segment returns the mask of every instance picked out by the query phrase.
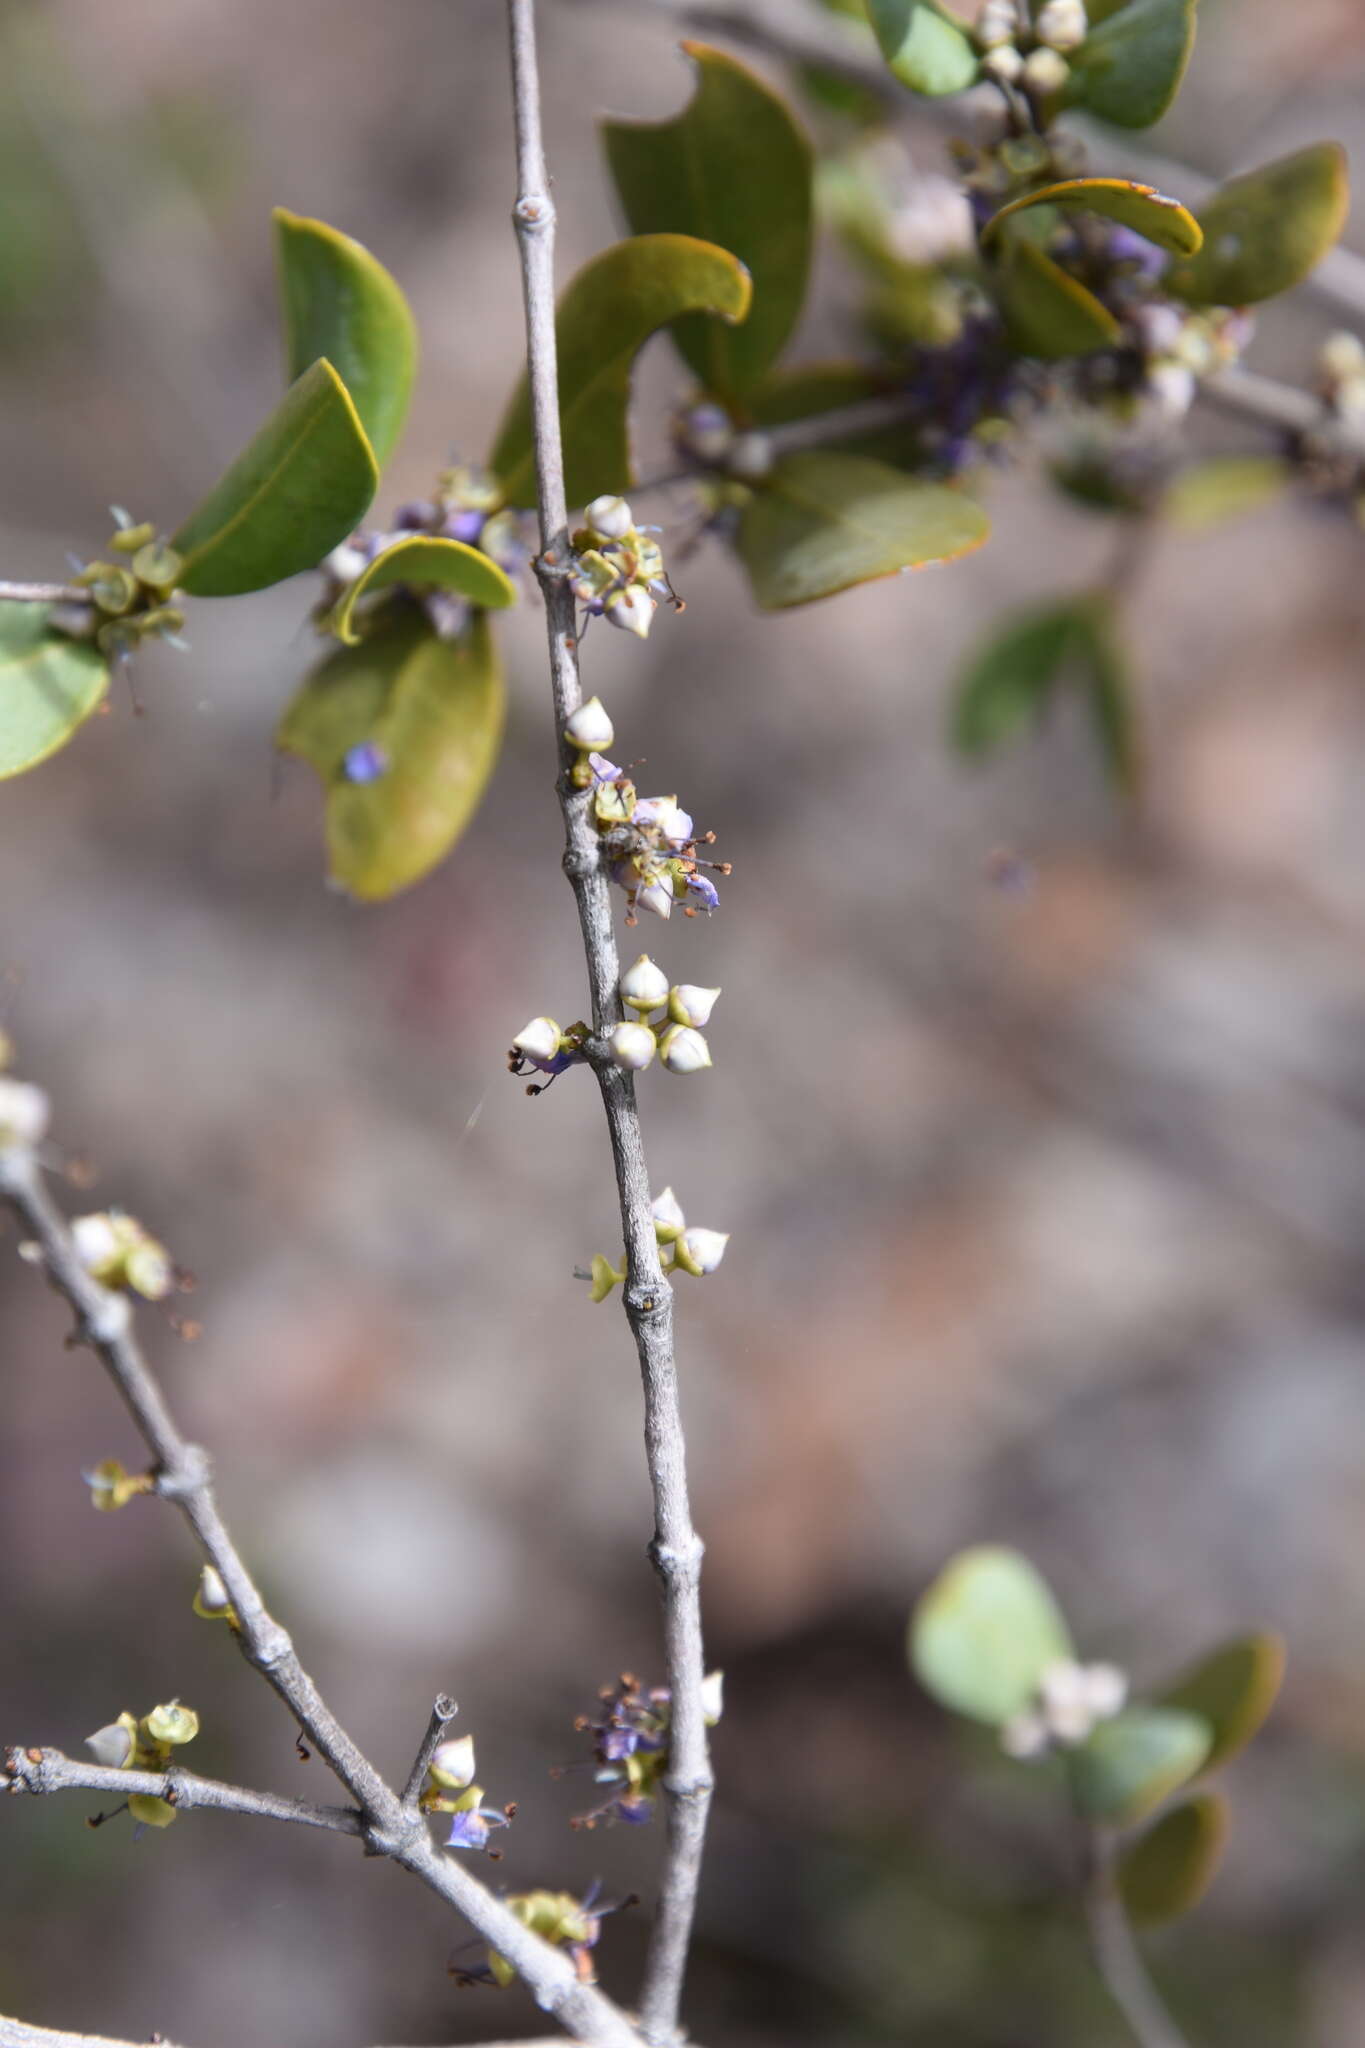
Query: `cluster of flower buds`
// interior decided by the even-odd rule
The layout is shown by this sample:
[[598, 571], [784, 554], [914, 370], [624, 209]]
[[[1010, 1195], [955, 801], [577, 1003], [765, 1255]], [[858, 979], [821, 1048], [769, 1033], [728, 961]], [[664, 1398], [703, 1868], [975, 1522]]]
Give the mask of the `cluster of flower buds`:
[[1066, 87], [1071, 71], [1070, 57], [1085, 43], [1089, 27], [1084, 0], [1045, 0], [1035, 12], [1019, 0], [985, 0], [973, 33], [981, 53], [981, 76], [1002, 86], [1019, 88], [1035, 99], [1049, 99]]
[[1005, 1722], [999, 1738], [1007, 1755], [1023, 1760], [1037, 1759], [1054, 1747], [1075, 1747], [1085, 1742], [1099, 1722], [1114, 1718], [1122, 1710], [1128, 1695], [1128, 1678], [1117, 1666], [1103, 1663], [1084, 1665], [1063, 1658], [1050, 1663], [1041, 1674], [1032, 1706]]
[[[601, 1918], [616, 1907], [603, 1907], [595, 1902], [595, 1888], [582, 1900], [567, 1892], [541, 1890], [507, 1895], [503, 1902], [524, 1927], [570, 1956], [580, 1983], [595, 1982], [591, 1952], [599, 1939]], [[499, 1953], [489, 1949], [485, 1963], [475, 1967], [452, 1967], [450, 1974], [461, 1988], [490, 1983], [504, 1989], [516, 1978], [512, 1965]]]
[[[696, 1277], [703, 1277], [716, 1271], [723, 1259], [730, 1234], [699, 1226], [689, 1226], [672, 1189], [668, 1187], [651, 1204], [662, 1269], [666, 1273], [680, 1271]], [[617, 1269], [602, 1254], [594, 1255], [590, 1273], [578, 1276], [592, 1280], [592, 1301], [600, 1302], [626, 1279], [625, 1260]]]
[[[639, 1825], [649, 1820], [668, 1765], [672, 1714], [671, 1694], [667, 1687], [644, 1688], [631, 1673], [622, 1674], [616, 1685], [602, 1688], [600, 1719], [580, 1715], [574, 1724], [577, 1731], [593, 1735], [594, 1782], [612, 1790], [603, 1805], [573, 1820], [574, 1827], [589, 1829], [618, 1820]], [[723, 1706], [723, 1673], [719, 1669], [706, 1675], [701, 1689], [705, 1725], [714, 1726], [721, 1717]]]
[[115, 1209], [78, 1217], [71, 1222], [71, 1233], [80, 1262], [94, 1278], [107, 1288], [134, 1292], [151, 1301], [163, 1300], [177, 1285], [176, 1270], [168, 1252], [135, 1218]]
[[[419, 534], [450, 539], [478, 548], [496, 562], [514, 582], [525, 575], [532, 553], [525, 515], [501, 505], [501, 489], [496, 479], [479, 467], [458, 465], [441, 472], [432, 498], [407, 502], [398, 508], [391, 530], [361, 529], [332, 551], [320, 567], [329, 587], [314, 617], [324, 627], [339, 597], [379, 555], [395, 544]], [[468, 625], [473, 607], [453, 591], [412, 587], [408, 594], [420, 604], [435, 634], [442, 639], [456, 639]], [[357, 617], [362, 620], [371, 609], [379, 609], [399, 586], [389, 586], [372, 601], [362, 598]], [[363, 772], [350, 777], [359, 781], [375, 779]]]
[[71, 638], [92, 639], [110, 661], [130, 657], [147, 638], [162, 638], [183, 649], [180, 633], [185, 621], [176, 587], [184, 565], [182, 557], [150, 523], [136, 523], [121, 507], [112, 507], [116, 528], [107, 545], [115, 560], [96, 560], [78, 569], [72, 584], [88, 592], [86, 600], [67, 599], [51, 607], [48, 624]]
[[[139, 1721], [128, 1711], [86, 1739], [86, 1746], [97, 1763], [108, 1769], [164, 1772], [172, 1762], [174, 1749], [195, 1739], [200, 1725], [196, 1713], [175, 1700], [158, 1706]], [[168, 1827], [176, 1817], [175, 1807], [163, 1798], [135, 1793], [127, 1801], [132, 1818], [145, 1825], [160, 1828]]]
[[660, 529], [636, 527], [630, 505], [620, 496], [601, 495], [585, 507], [584, 526], [572, 534], [574, 561], [570, 587], [589, 617], [604, 616], [610, 624], [643, 638], [647, 637], [659, 599], [667, 599], [676, 610], [684, 609], [668, 578], [661, 549], [654, 536]]
[[1160, 416], [1172, 422], [1181, 420], [1192, 406], [1201, 379], [1235, 362], [1250, 341], [1254, 327], [1253, 315], [1230, 307], [1192, 312], [1163, 299], [1153, 299], [1134, 308], [1129, 318], [1142, 360], [1142, 390]]
[[[713, 1065], [703, 1029], [722, 990], [690, 984], [670, 985], [666, 974], [644, 953], [620, 976], [619, 991], [623, 1006], [634, 1015], [612, 1029], [607, 1038], [616, 1064], [629, 1071], [640, 1071], [651, 1065], [656, 1053], [670, 1073], [691, 1074]], [[664, 1013], [650, 1022], [654, 1011]]]
[[578, 755], [570, 777], [576, 788], [592, 791], [592, 817], [601, 838], [610, 878], [625, 891], [628, 901], [627, 925], [633, 925], [641, 908], [667, 920], [677, 903], [687, 917], [716, 909], [720, 900], [713, 882], [700, 870], [707, 868], [723, 876], [730, 873], [730, 864], [712, 862], [698, 855], [698, 846], [714, 844], [714, 833], [696, 835], [691, 815], [680, 807], [675, 794], [641, 799], [628, 775], [600, 751], [614, 743], [614, 726], [600, 699], [594, 697], [578, 707], [566, 724], [563, 735]]
[[500, 1810], [484, 1807], [484, 1790], [474, 1782], [475, 1757], [473, 1736], [444, 1739], [433, 1751], [418, 1802], [424, 1812], [451, 1816], [451, 1830], [445, 1846], [486, 1852], [496, 1861], [500, 1852], [488, 1848], [491, 1832], [508, 1826], [517, 1811], [514, 1801]]

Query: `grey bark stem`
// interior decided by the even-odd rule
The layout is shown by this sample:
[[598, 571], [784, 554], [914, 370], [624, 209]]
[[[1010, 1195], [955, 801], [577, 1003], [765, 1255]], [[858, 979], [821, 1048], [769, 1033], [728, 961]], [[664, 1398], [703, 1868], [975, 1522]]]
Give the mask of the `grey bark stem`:
[[449, 1723], [458, 1713], [457, 1703], [451, 1696], [443, 1693], [436, 1697], [426, 1732], [411, 1769], [403, 1794], [404, 1807], [416, 1808], [428, 1767]]
[[[268, 1612], [216, 1506], [207, 1454], [180, 1435], [137, 1340], [129, 1300], [103, 1287], [84, 1269], [69, 1231], [43, 1185], [37, 1162], [27, 1147], [0, 1148], [0, 1201], [7, 1202], [35, 1243], [47, 1278], [77, 1316], [71, 1342], [88, 1345], [100, 1357], [156, 1462], [156, 1491], [180, 1508], [204, 1554], [221, 1576], [239, 1623], [233, 1632], [247, 1660], [264, 1676], [351, 1795], [363, 1819], [362, 1834], [368, 1853], [390, 1858], [446, 1900], [520, 1975], [543, 2010], [578, 2040], [595, 2048], [640, 2048], [641, 2036], [616, 2006], [594, 1987], [580, 1981], [570, 1958], [535, 1935], [457, 1859], [436, 1849], [423, 1819], [409, 1808], [352, 1741], [305, 1672], [284, 1629]], [[124, 1791], [131, 1788], [129, 1773], [113, 1773]]]
[[123, 1796], [146, 1795], [163, 1799], [180, 1811], [203, 1809], [243, 1814], [361, 1837], [365, 1831], [365, 1816], [355, 1808], [332, 1807], [258, 1791], [203, 1777], [174, 1765], [162, 1773], [103, 1767], [67, 1757], [57, 1749], [13, 1749], [5, 1752], [0, 1788], [12, 1794], [44, 1795], [71, 1790], [92, 1791]]
[[61, 602], [90, 602], [90, 594], [87, 589], [76, 586], [45, 582], [31, 582], [0, 579], [0, 602], [16, 602], [42, 604], [53, 604]]
[[650, 1553], [662, 1585], [666, 1671], [672, 1700], [669, 1764], [664, 1782], [669, 1837], [640, 2001], [640, 2029], [651, 2044], [675, 2040], [713, 1783], [701, 1693], [704, 1667], [699, 1583], [702, 1545], [692, 1525], [672, 1329], [672, 1293], [661, 1269], [634, 1080], [606, 1057], [602, 1034], [621, 1018], [618, 961], [608, 883], [589, 809], [590, 792], [574, 790], [568, 774], [575, 756], [563, 737], [565, 722], [581, 701], [574, 600], [566, 575], [570, 554], [559, 416], [554, 287], [555, 212], [544, 155], [533, 0], [508, 0], [517, 160], [516, 228], [522, 273], [541, 546], [537, 569], [545, 601], [553, 705], [560, 765], [558, 788], [565, 828], [564, 866], [574, 890], [588, 970], [594, 1040], [589, 1052], [602, 1095], [612, 1151], [628, 1265], [624, 1304], [637, 1348], [644, 1395], [646, 1452], [656, 1520]]
[[1140, 2048], [1190, 2048], [1166, 2008], [1148, 1974], [1117, 1885], [1113, 1842], [1104, 1831], [1090, 1827], [1086, 1832], [1084, 1891], [1084, 1909], [1094, 1965]]

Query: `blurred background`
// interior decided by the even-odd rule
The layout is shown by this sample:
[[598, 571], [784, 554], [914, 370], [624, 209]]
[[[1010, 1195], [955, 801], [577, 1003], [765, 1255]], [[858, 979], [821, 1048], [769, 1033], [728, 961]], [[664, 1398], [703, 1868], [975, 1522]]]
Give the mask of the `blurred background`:
[[[1365, 842], [1361, 536], [1332, 515], [1287, 503], [1204, 538], [1161, 540], [1131, 593], [1149, 781], [1130, 811], [1107, 791], [1079, 719], [970, 772], [943, 739], [950, 686], [964, 652], [1005, 609], [1100, 574], [1116, 538], [1020, 468], [992, 486], [995, 538], [974, 560], [765, 619], [719, 548], [679, 565], [688, 610], [641, 645], [598, 630], [585, 659], [646, 789], [676, 790], [737, 866], [716, 919], [644, 936], [675, 978], [725, 985], [706, 1079], [643, 1084], [651, 1163], [694, 1220], [734, 1233], [723, 1272], [679, 1287], [680, 1341], [712, 1659], [728, 1673], [717, 1801], [688, 2016], [707, 2048], [899, 2043], [958, 2048], [1116, 2048], [1127, 2037], [1088, 1973], [1074, 1899], [1074, 1848], [1044, 1777], [991, 1759], [915, 1692], [902, 1653], [909, 1605], [955, 1547], [985, 1538], [1019, 1544], [1054, 1580], [1083, 1646], [1153, 1684], [1228, 1631], [1263, 1623], [1288, 1635], [1291, 1675], [1273, 1724], [1229, 1776], [1236, 1821], [1225, 1871], [1199, 1913], [1150, 1951], [1195, 2040], [1347, 2048], [1365, 2036], [1365, 1577]], [[455, 1691], [492, 1800], [521, 1802], [498, 1881], [652, 1892], [663, 1830], [571, 1833], [591, 1787], [548, 1771], [578, 1752], [571, 1720], [623, 1666], [661, 1677], [636, 1368], [616, 1306], [593, 1308], [572, 1269], [620, 1243], [596, 1091], [573, 1077], [532, 1103], [505, 1072], [504, 1047], [530, 1014], [578, 1015], [584, 975], [559, 849], [538, 607], [509, 621], [509, 740], [489, 799], [450, 862], [388, 907], [357, 908], [323, 885], [320, 793], [303, 766], [274, 764], [271, 727], [313, 656], [306, 582], [192, 612], [189, 657], [157, 647], [66, 752], [0, 794], [0, 967], [19, 1071], [55, 1095], [59, 1145], [97, 1176], [70, 1206], [126, 1205], [198, 1275], [199, 1342], [142, 1317], [175, 1408], [216, 1451], [224, 1508], [332, 1705], [384, 1768], [402, 1776], [439, 1687]], [[103, 543], [110, 501], [172, 526], [279, 392], [269, 207], [320, 215], [370, 244], [414, 299], [426, 351], [413, 419], [380, 504], [422, 494], [450, 454], [483, 455], [521, 347], [502, 14], [494, 0], [45, 2], [0, 21], [0, 572], [48, 578]], [[526, 1996], [456, 1991], [446, 1965], [478, 1959], [436, 1899], [338, 1841], [206, 1814], [133, 1844], [126, 1818], [92, 1835], [71, 1799], [6, 1803], [0, 1831], [0, 2011], [59, 2026], [222, 2048], [363, 2048], [537, 2032]], [[196, 1768], [326, 1800], [330, 1783], [223, 1634], [190, 1614], [197, 1567], [180, 1522], [148, 1503], [96, 1518], [80, 1469], [138, 1448], [93, 1361], [63, 1350], [66, 1315], [13, 1254], [0, 1263], [3, 1740], [79, 1746], [101, 1722], [179, 1694], [202, 1714]], [[1351, 0], [1205, 0], [1193, 73], [1157, 145], [1216, 175], [1329, 135], [1365, 161], [1365, 20]], [[541, 9], [564, 275], [618, 232], [592, 126], [599, 111], [665, 115], [690, 89], [667, 22], [565, 1]], [[1250, 365], [1303, 378], [1332, 318], [1306, 294], [1264, 316]], [[799, 355], [849, 348], [853, 282], [828, 251]], [[598, 1959], [607, 1989], [631, 1995], [647, 1925], [640, 1912], [608, 1922]], [[640, 382], [644, 464], [685, 382], [660, 342]], [[909, 132], [925, 169], [942, 160], [930, 125]], [[1201, 415], [1192, 435], [1254, 446]]]

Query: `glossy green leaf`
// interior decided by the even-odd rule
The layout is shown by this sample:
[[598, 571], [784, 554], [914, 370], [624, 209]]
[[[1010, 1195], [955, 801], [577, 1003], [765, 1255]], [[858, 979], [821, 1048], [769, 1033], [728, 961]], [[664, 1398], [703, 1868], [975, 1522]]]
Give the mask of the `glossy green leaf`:
[[327, 622], [329, 628], [345, 645], [359, 644], [352, 617], [359, 600], [395, 585], [445, 589], [484, 609], [501, 609], [515, 602], [516, 590], [507, 575], [490, 557], [473, 547], [452, 539], [417, 534], [398, 541], [377, 556], [339, 598]]
[[1204, 236], [1196, 219], [1180, 202], [1159, 193], [1154, 187], [1124, 178], [1084, 177], [1048, 184], [1010, 202], [991, 217], [982, 230], [982, 243], [989, 243], [1005, 220], [1039, 205], [1081, 209], [1115, 220], [1160, 247], [1181, 255], [1193, 255], [1200, 247]]
[[[557, 314], [558, 358], [567, 497], [571, 506], [583, 505], [602, 492], [622, 492], [632, 481], [628, 428], [631, 371], [636, 354], [652, 333], [687, 313], [708, 312], [733, 323], [746, 318], [752, 290], [746, 268], [724, 249], [679, 233], [633, 237], [606, 250], [579, 270], [561, 298]], [[524, 377], [507, 409], [489, 463], [503, 482], [508, 503], [524, 506], [535, 501], [529, 400]]]
[[108, 664], [91, 643], [72, 639], [47, 628], [48, 607], [39, 604], [0, 602], [0, 779], [16, 775], [35, 766], [62, 747], [102, 701], [108, 685]]
[[780, 97], [733, 57], [699, 43], [682, 44], [697, 66], [697, 87], [691, 102], [676, 118], [657, 124], [606, 122], [602, 130], [610, 170], [634, 235], [679, 232], [723, 247], [747, 267], [752, 279], [752, 307], [742, 326], [727, 328], [711, 318], [691, 317], [676, 321], [670, 336], [705, 389], [728, 401], [747, 393], [777, 359], [798, 318], [806, 290], [812, 244], [812, 158], [810, 146]]
[[286, 341], [287, 373], [292, 382], [320, 357], [330, 361], [348, 390], [380, 466], [388, 459], [406, 418], [417, 358], [417, 331], [407, 300], [391, 274], [358, 242], [323, 223], [277, 208], [273, 215]]
[[1106, 4], [1089, 6], [1091, 29], [1084, 44], [1072, 56], [1072, 77], [1062, 97], [1064, 105], [1082, 105], [1098, 117], [1121, 127], [1140, 128], [1155, 123], [1173, 102], [1185, 72], [1195, 37], [1195, 0], [1106, 0]]
[[[339, 648], [312, 673], [288, 709], [277, 732], [277, 745], [308, 760], [324, 782], [330, 877], [363, 901], [386, 899], [424, 876], [446, 855], [474, 814], [497, 757], [504, 716], [504, 685], [489, 621], [478, 613], [458, 640], [437, 639], [417, 607], [404, 604], [358, 646]], [[349, 781], [344, 769], [349, 750], [366, 742], [378, 747], [386, 767], [376, 780], [360, 783]]]
[[1225, 183], [1198, 211], [1205, 241], [1198, 255], [1173, 269], [1166, 280], [1169, 291], [1192, 304], [1242, 306], [1274, 297], [1303, 281], [1338, 239], [1344, 224], [1350, 198], [1345, 153], [1337, 143], [1317, 143]]
[[909, 1661], [920, 1682], [944, 1707], [997, 1726], [1029, 1707], [1045, 1667], [1074, 1654], [1066, 1624], [1044, 1579], [1021, 1554], [1002, 1546], [979, 1546], [960, 1553], [925, 1592], [912, 1615], [909, 1632]]
[[1191, 1910], [1203, 1898], [1220, 1864], [1228, 1832], [1228, 1812], [1225, 1802], [1215, 1793], [1198, 1793], [1172, 1808], [1122, 1854], [1117, 1871], [1118, 1888], [1127, 1913], [1135, 1924], [1147, 1926], [1168, 1922]]
[[770, 428], [843, 409], [884, 394], [888, 387], [884, 376], [855, 362], [825, 361], [776, 370], [746, 396], [744, 415], [757, 427]]
[[1260, 508], [1284, 493], [1293, 479], [1293, 467], [1281, 457], [1250, 455], [1215, 456], [1189, 464], [1169, 482], [1162, 499], [1162, 512], [1175, 524], [1189, 531], [1203, 531]]
[[1120, 324], [1098, 298], [1032, 242], [1021, 236], [1003, 254], [996, 288], [1012, 342], [1020, 352], [1047, 360], [1066, 358], [1114, 345], [1120, 337]]
[[929, 0], [866, 0], [868, 15], [889, 68], [900, 81], [914, 91], [933, 97], [967, 90], [977, 79], [979, 60], [975, 46], [963, 25]]
[[1165, 1708], [1134, 1707], [1098, 1726], [1084, 1744], [1072, 1752], [1068, 1759], [1074, 1796], [1081, 1812], [1094, 1821], [1127, 1826], [1143, 1818], [1200, 1771], [1210, 1752], [1213, 1734], [1208, 1722], [1196, 1714]]
[[1270, 1632], [1261, 1632], [1231, 1641], [1200, 1662], [1164, 1696], [1163, 1705], [1199, 1714], [1212, 1729], [1212, 1746], [1206, 1763], [1209, 1768], [1225, 1763], [1250, 1741], [1270, 1712], [1282, 1683], [1286, 1652], [1281, 1638]]
[[172, 544], [186, 560], [180, 584], [192, 596], [232, 596], [254, 591], [316, 566], [358, 524], [372, 500], [378, 478], [374, 456], [350, 396], [330, 362], [317, 361], [297, 379], [269, 419], [207, 497], [173, 537]]

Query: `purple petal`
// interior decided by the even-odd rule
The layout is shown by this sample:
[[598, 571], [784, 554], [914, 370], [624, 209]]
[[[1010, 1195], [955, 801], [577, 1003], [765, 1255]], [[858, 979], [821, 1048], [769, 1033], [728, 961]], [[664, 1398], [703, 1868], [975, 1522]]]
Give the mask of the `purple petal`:
[[471, 545], [480, 539], [488, 514], [478, 510], [463, 509], [447, 514], [440, 531], [447, 537]]
[[689, 894], [695, 897], [708, 912], [717, 908], [719, 904], [719, 894], [709, 879], [699, 874], [692, 874], [687, 877], [686, 886]]
[[342, 772], [347, 781], [357, 784], [369, 784], [381, 778], [387, 771], [389, 763], [385, 750], [376, 741], [364, 741], [351, 747], [343, 757]]

